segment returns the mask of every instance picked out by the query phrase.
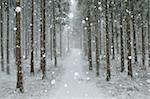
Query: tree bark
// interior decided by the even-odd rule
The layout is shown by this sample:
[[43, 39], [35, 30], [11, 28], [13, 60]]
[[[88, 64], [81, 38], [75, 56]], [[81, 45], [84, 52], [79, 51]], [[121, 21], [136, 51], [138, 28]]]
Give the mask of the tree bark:
[[99, 38], [98, 40], [99, 36], [98, 21], [98, 0], [95, 0], [95, 7], [96, 5], [95, 14], [95, 22], [96, 20], [95, 25], [95, 30], [96, 34], [95, 35], [96, 49], [96, 75], [99, 76], [99, 67], [100, 63], [98, 62], [100, 62], [99, 55]]
[[111, 78], [110, 67], [110, 57], [109, 44], [109, 32], [108, 28], [109, 30], [108, 23], [109, 25], [108, 14], [108, 2], [109, 1], [105, 0], [105, 9], [106, 7], [105, 12], [106, 26], [106, 62], [107, 70], [106, 75], [106, 79], [108, 82]]
[[57, 58], [56, 45], [56, 22], [55, 9], [55, 0], [51, 1], [53, 2], [53, 48], [54, 60], [54, 64], [56, 68], [57, 66]]
[[126, 13], [125, 22], [126, 20], [126, 25], [127, 39], [127, 54], [128, 58], [127, 56], [128, 64], [128, 77], [129, 75], [132, 79], [133, 74], [132, 73], [132, 63], [131, 50], [131, 38], [130, 25], [130, 19], [129, 6], [129, 0], [126, 0], [125, 3], [126, 10], [125, 8]]
[[33, 48], [34, 44], [34, 0], [32, 0], [32, 11], [31, 24], [31, 54], [30, 67], [30, 71], [31, 75], [34, 75], [34, 46]]
[[88, 56], [89, 66], [89, 70], [93, 70], [92, 61], [92, 54], [91, 41], [91, 19], [90, 8], [90, 4], [91, 2], [90, 1], [92, 0], [88, 0]]
[[1, 30], [0, 32], [1, 36], [1, 71], [4, 71], [4, 57], [3, 44], [3, 3], [2, 5], [3, 1], [4, 0], [0, 0], [1, 9], [0, 10], [0, 14], [1, 24], [0, 22], [1, 26], [1, 28], [0, 26]]
[[[21, 21], [20, 23], [21, 17], [21, 12], [20, 11], [16, 11], [16, 29], [17, 27], [16, 34], [16, 58], [17, 72], [17, 83], [16, 88], [19, 89], [19, 90], [22, 94], [24, 92], [23, 89], [23, 73], [21, 63]], [[17, 10], [21, 9], [20, 4], [20, 0], [16, 0], [16, 10]]]
[[10, 3], [9, 5], [9, 0], [7, 0], [7, 69], [6, 67], [7, 74], [10, 74], [10, 67], [9, 54], [10, 54], [9, 51], [10, 50], [9, 47], [9, 7]]
[[125, 68], [124, 63], [124, 41], [123, 36], [124, 38], [123, 29], [123, 20], [122, 7], [122, 3], [120, 3], [120, 38], [121, 48], [120, 46], [121, 50], [120, 48], [121, 54], [121, 72], [123, 72]]

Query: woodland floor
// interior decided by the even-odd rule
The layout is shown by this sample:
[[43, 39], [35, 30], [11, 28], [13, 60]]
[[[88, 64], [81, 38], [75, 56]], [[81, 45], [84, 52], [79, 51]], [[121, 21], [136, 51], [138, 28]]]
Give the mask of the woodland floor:
[[[100, 77], [95, 77], [95, 72], [91, 71], [88, 71], [88, 67], [87, 62], [83, 55], [82, 51], [79, 49], [72, 49], [66, 57], [62, 59], [59, 59], [59, 66], [56, 68], [51, 68], [47, 68], [47, 77], [45, 80], [41, 80], [41, 75], [39, 71], [37, 69], [35, 77], [30, 77], [29, 73], [25, 71], [29, 68], [25, 68], [24, 71], [25, 76], [24, 77], [24, 85], [25, 93], [23, 94], [19, 93], [15, 89], [16, 79], [15, 74], [16, 76], [15, 71], [10, 74], [12, 75], [6, 75], [6, 73], [0, 73], [1, 76], [0, 81], [0, 99], [150, 99], [150, 74], [149, 70], [144, 73], [135, 69], [134, 72], [134, 79], [130, 79], [126, 76], [127, 72], [121, 73], [119, 71], [119, 66], [117, 61], [112, 61], [112, 68], [111, 66], [112, 72], [112, 77], [110, 82], [106, 82], [105, 79], [105, 67], [104, 69], [105, 64], [101, 61], [100, 73]], [[24, 66], [28, 65], [24, 62]], [[51, 67], [49, 66], [53, 64], [48, 64], [48, 67]]]

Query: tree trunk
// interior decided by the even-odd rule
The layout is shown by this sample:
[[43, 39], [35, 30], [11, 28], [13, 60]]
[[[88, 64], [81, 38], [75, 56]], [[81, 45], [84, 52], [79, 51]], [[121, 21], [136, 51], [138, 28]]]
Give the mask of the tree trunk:
[[123, 29], [123, 20], [122, 7], [122, 3], [120, 3], [120, 11], [121, 9], [120, 14], [120, 38], [121, 48], [120, 46], [121, 50], [120, 48], [121, 54], [121, 72], [123, 72], [125, 68], [124, 63], [124, 41], [123, 36], [124, 38]]
[[114, 18], [113, 9], [114, 1], [112, 1], [114, 0], [110, 1], [110, 6], [111, 20], [111, 34], [112, 32], [111, 39], [112, 40], [111, 43], [113, 45], [111, 45], [112, 59], [115, 59], [115, 53], [114, 40]]
[[34, 0], [32, 0], [32, 11], [31, 24], [31, 57], [30, 64], [31, 68], [30, 66], [30, 71], [31, 75], [34, 75], [34, 46], [33, 48], [34, 44]]
[[141, 33], [142, 31], [141, 35], [142, 34], [141, 38], [142, 36], [142, 66], [143, 64], [142, 68], [145, 70], [146, 69], [145, 64], [145, 40], [144, 27], [144, 23], [143, 14], [142, 12], [141, 19], [141, 24], [142, 28], [141, 26], [142, 29]]
[[148, 0], [148, 64], [150, 68], [150, 0]]
[[134, 7], [134, 3], [133, 5], [134, 2], [132, 0], [132, 7], [131, 5], [132, 15], [132, 21], [133, 35], [133, 41], [134, 55], [134, 60], [136, 64], [138, 62], [137, 57], [137, 48], [136, 39], [136, 35], [135, 24], [135, 20]]
[[95, 36], [96, 50], [96, 75], [99, 76], [99, 67], [100, 63], [98, 62], [100, 62], [99, 55], [99, 38], [98, 40], [99, 36], [98, 33], [99, 35], [98, 22], [98, 0], [95, 0], [95, 7], [96, 5], [95, 14], [95, 22], [96, 20], [95, 25], [95, 32], [96, 32]]
[[93, 70], [92, 61], [92, 54], [91, 41], [91, 21], [90, 8], [90, 2], [91, 4], [90, 0], [88, 0], [88, 56], [89, 66], [89, 70]]
[[45, 49], [46, 51], [45, 38], [45, 17], [46, 19], [45, 14], [45, 6], [46, 8], [45, 4], [46, 6], [45, 0], [41, 0], [41, 17], [42, 15], [41, 20], [42, 20], [41, 25], [42, 23], [41, 30], [42, 28], [41, 35], [41, 64], [42, 74], [42, 78], [43, 80], [46, 76], [45, 70], [46, 66], [46, 56]]
[[126, 25], [127, 39], [127, 55], [128, 57], [127, 56], [128, 64], [128, 74], [132, 79], [133, 74], [132, 73], [132, 63], [131, 50], [131, 38], [130, 25], [130, 19], [129, 6], [129, 0], [126, 0], [125, 3], [126, 10], [125, 8], [126, 14], [126, 19], [125, 17]]
[[1, 26], [0, 29], [1, 27], [0, 35], [1, 33], [1, 39], [0, 37], [1, 41], [1, 71], [4, 71], [4, 57], [3, 44], [3, 3], [2, 5], [3, 1], [4, 0], [0, 0], [0, 6], [1, 4], [0, 12], [0, 16], [1, 24], [0, 22]]
[[105, 11], [106, 25], [106, 64], [107, 68], [106, 79], [108, 82], [111, 78], [110, 69], [110, 57], [109, 44], [109, 29], [108, 31], [109, 28], [108, 23], [109, 25], [108, 14], [108, 2], [109, 1], [105, 0], [105, 4], [106, 10], [105, 8], [106, 13]]
[[57, 58], [56, 45], [56, 22], [55, 9], [55, 0], [53, 0], [53, 50], [54, 58], [54, 62], [55, 68], [57, 65]]
[[19, 90], [22, 94], [24, 92], [23, 89], [23, 75], [21, 63], [21, 21], [20, 23], [21, 19], [21, 13], [20, 0], [16, 0], [16, 29], [17, 27], [16, 34], [16, 58], [17, 72], [17, 83], [16, 88], [19, 89]]
[[9, 54], [10, 54], [9, 51], [10, 50], [9, 47], [9, 7], [10, 3], [9, 5], [9, 0], [7, 0], [7, 70], [6, 68], [7, 74], [10, 74], [10, 67]]

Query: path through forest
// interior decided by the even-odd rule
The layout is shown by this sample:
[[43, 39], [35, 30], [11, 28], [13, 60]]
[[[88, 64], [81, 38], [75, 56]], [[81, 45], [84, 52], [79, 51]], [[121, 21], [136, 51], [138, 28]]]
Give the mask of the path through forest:
[[64, 69], [65, 67], [65, 72], [63, 76], [59, 86], [51, 92], [55, 92], [50, 94], [53, 96], [50, 96], [55, 98], [53, 99], [63, 99], [61, 98], [70, 99], [74, 98], [83, 99], [89, 99], [91, 96], [91, 99], [104, 99], [108, 98], [98, 90], [94, 81], [92, 83], [92, 79], [89, 77], [88, 76], [88, 72], [85, 72], [84, 67], [86, 64], [86, 63], [83, 58], [82, 53], [80, 49], [72, 49], [69, 55], [64, 59], [63, 63]]

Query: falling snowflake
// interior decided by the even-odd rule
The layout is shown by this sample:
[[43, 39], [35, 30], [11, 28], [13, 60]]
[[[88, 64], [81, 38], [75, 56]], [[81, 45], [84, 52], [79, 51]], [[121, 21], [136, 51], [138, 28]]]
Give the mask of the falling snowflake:
[[46, 93], [49, 91], [45, 90], [45, 94]]
[[15, 27], [14, 30], [15, 31], [18, 29]]
[[21, 7], [17, 6], [15, 10], [17, 13], [21, 12]]
[[64, 84], [64, 87], [68, 87], [68, 84]]
[[87, 76], [89, 73], [90, 72], [86, 72]]
[[86, 80], [89, 81], [90, 79], [90, 77], [87, 77]]
[[132, 57], [130, 56], [128, 56], [128, 59], [132, 59]]
[[75, 71], [74, 76], [78, 76], [79, 74], [80, 73], [76, 72]]
[[51, 82], [51, 83], [53, 86], [56, 82], [54, 78]]

